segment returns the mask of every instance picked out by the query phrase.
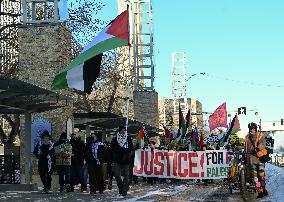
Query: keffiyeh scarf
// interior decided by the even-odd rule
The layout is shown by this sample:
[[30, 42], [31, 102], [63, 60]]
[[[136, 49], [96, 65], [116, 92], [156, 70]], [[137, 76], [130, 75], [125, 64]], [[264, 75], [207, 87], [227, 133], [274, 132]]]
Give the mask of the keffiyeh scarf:
[[97, 143], [93, 143], [92, 146], [92, 153], [94, 158], [97, 162], [98, 166], [99, 165], [101, 164], [98, 157], [98, 149], [101, 144], [102, 146], [105, 145], [101, 142], [95, 142]]
[[123, 134], [117, 133], [117, 141], [120, 147], [127, 148], [128, 148], [127, 134]]

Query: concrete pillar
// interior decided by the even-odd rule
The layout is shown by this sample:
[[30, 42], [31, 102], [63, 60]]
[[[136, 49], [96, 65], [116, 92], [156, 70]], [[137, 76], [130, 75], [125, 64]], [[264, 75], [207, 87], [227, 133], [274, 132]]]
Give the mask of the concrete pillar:
[[31, 184], [32, 182], [32, 177], [31, 160], [31, 113], [25, 113], [25, 180], [26, 184]]
[[86, 132], [86, 136], [88, 137], [89, 136], [91, 132], [90, 127], [91, 126], [87, 125], [85, 130]]

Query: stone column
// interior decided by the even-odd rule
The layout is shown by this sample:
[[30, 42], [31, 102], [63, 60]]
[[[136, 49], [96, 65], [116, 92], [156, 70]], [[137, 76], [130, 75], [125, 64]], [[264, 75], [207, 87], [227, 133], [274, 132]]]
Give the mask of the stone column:
[[31, 184], [32, 180], [31, 163], [31, 113], [26, 113], [25, 116], [25, 183], [27, 184]]
[[134, 119], [135, 119], [141, 122], [148, 124], [152, 126], [158, 127], [158, 93], [154, 91], [150, 92], [146, 91], [134, 91], [133, 97], [134, 113]]
[[[51, 84], [56, 74], [70, 63], [72, 58], [71, 45], [71, 34], [67, 29], [64, 23], [50, 23], [48, 24], [38, 24], [21, 26], [18, 30], [19, 40], [19, 72], [18, 70], [19, 79], [36, 85], [46, 89], [51, 90]], [[61, 101], [62, 108], [42, 113], [33, 113], [31, 119], [33, 120], [39, 117], [43, 117], [49, 120], [52, 125], [52, 137], [54, 141], [58, 140], [61, 132], [66, 131], [66, 122], [69, 117], [73, 120], [73, 106], [72, 101]], [[25, 154], [25, 150], [23, 148], [27, 145], [23, 145], [25, 139], [29, 138], [29, 142], [31, 137], [25, 137], [25, 133], [21, 129], [21, 173], [28, 173], [24, 169], [24, 163], [23, 158]], [[36, 158], [32, 157], [32, 164], [31, 166], [33, 174], [37, 174]], [[69, 90], [61, 90], [59, 93], [63, 95], [70, 95]], [[25, 125], [27, 128], [27, 122]], [[30, 128], [30, 123], [28, 123]]]

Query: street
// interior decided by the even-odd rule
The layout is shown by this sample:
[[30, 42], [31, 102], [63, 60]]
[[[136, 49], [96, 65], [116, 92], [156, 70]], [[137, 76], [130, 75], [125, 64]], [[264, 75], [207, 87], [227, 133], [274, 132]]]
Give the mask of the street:
[[117, 192], [116, 186], [114, 186], [113, 190], [106, 190], [102, 195], [98, 194], [92, 196], [88, 193], [82, 193], [77, 190], [73, 193], [65, 193], [53, 192], [49, 194], [44, 194], [40, 191], [36, 192], [12, 192], [14, 191], [4, 192], [0, 193], [0, 197], [1, 201], [35, 201], [39, 202], [44, 201], [176, 201], [174, 202], [183, 201], [238, 201], [242, 200], [238, 192], [236, 192], [230, 195], [228, 190], [222, 181], [217, 181], [214, 183], [206, 186], [202, 183], [196, 183], [192, 181], [186, 182], [181, 182], [174, 184], [157, 184], [152, 186], [145, 183], [131, 186], [128, 195], [125, 197], [119, 196]]

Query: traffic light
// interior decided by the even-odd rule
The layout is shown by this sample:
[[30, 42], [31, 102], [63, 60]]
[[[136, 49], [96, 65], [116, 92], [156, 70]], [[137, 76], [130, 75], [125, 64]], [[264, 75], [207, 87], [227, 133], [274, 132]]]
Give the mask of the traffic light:
[[281, 119], [281, 125], [284, 125], [284, 119]]

